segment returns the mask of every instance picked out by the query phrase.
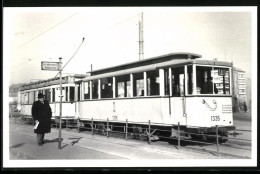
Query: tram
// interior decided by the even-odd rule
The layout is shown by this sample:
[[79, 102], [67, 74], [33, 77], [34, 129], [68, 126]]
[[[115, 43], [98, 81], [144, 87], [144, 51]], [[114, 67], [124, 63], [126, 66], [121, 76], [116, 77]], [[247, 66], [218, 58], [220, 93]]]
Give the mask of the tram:
[[[24, 116], [31, 116], [31, 110], [33, 102], [38, 100], [37, 95], [38, 97], [38, 93], [43, 93], [45, 96], [45, 100], [49, 100], [50, 106], [52, 110], [52, 115], [53, 119], [58, 116], [59, 116], [60, 112], [59, 101], [60, 103], [60, 80], [58, 76], [57, 78], [53, 78], [46, 80], [42, 80], [35, 82], [23, 85], [20, 89], [18, 93], [18, 100], [20, 110], [20, 114]], [[87, 76], [84, 74], [73, 74], [75, 75], [70, 75], [63, 77], [62, 78], [62, 103], [63, 107], [62, 108], [62, 112], [65, 116], [73, 118], [75, 117], [75, 81], [83, 78]]]
[[[204, 135], [215, 134], [217, 130], [220, 136], [227, 136], [229, 130], [234, 130], [232, 108], [232, 64], [228, 62], [217, 61], [213, 60], [203, 60], [201, 55], [185, 52], [179, 53], [173, 53], [120, 65], [88, 72], [90, 75], [75, 82], [76, 93], [75, 109], [76, 117], [83, 120], [86, 119], [105, 120], [109, 119], [109, 123], [113, 124], [118, 124], [126, 120], [132, 122], [141, 127], [150, 120], [151, 124], [165, 130], [171, 130], [171, 137], [176, 137], [177, 124], [181, 127], [185, 137], [197, 138], [195, 133], [199, 133]], [[215, 129], [217, 124], [220, 129]]]

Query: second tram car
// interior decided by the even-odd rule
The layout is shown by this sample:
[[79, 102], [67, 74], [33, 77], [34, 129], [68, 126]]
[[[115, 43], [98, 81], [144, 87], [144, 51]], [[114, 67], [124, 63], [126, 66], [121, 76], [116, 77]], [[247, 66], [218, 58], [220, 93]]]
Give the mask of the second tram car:
[[[37, 99], [38, 93], [43, 93], [45, 96], [45, 100], [49, 100], [50, 106], [52, 110], [52, 115], [54, 119], [55, 116], [59, 116], [60, 109], [59, 108], [60, 96], [59, 98], [60, 92], [59, 77], [56, 78], [54, 78], [46, 80], [41, 80], [37, 82], [30, 83], [22, 86], [18, 93], [20, 106], [20, 114], [26, 116], [31, 116], [31, 110], [33, 102], [39, 100]], [[76, 99], [75, 93], [76, 95], [75, 88], [75, 81], [83, 78], [87, 76], [84, 74], [76, 74], [74, 75], [69, 75], [65, 77], [62, 78], [62, 93], [63, 99], [62, 97], [63, 106], [62, 110], [63, 116], [65, 116], [73, 118], [75, 117], [75, 97]]]
[[[78, 94], [76, 101], [76, 116], [80, 119], [89, 119], [104, 120], [109, 119], [110, 123], [118, 124], [126, 120], [131, 121], [140, 127], [150, 119], [151, 123], [164, 129], [175, 130], [177, 129], [176, 125], [180, 125], [182, 130], [186, 132], [185, 136], [196, 137], [193, 133], [208, 134], [216, 133], [216, 125], [219, 126], [219, 135], [223, 136], [227, 136], [228, 131], [236, 129], [233, 125], [232, 102], [232, 64], [227, 62], [200, 59], [201, 55], [190, 53], [173, 53], [169, 54], [112, 67], [89, 72], [91, 75], [75, 82]], [[176, 136], [173, 130], [169, 136]]]

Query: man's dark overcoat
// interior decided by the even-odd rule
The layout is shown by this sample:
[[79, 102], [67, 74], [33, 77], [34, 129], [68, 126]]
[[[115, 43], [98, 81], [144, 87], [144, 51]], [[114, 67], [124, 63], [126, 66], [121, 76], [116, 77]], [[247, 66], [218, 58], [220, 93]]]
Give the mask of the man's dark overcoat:
[[47, 100], [44, 100], [44, 104], [40, 101], [36, 101], [33, 103], [32, 110], [32, 116], [35, 123], [35, 120], [37, 120], [39, 121], [39, 125], [38, 125], [37, 129], [34, 129], [34, 133], [38, 133], [40, 134], [45, 133], [49, 133], [51, 130], [51, 122], [52, 112], [49, 104]]

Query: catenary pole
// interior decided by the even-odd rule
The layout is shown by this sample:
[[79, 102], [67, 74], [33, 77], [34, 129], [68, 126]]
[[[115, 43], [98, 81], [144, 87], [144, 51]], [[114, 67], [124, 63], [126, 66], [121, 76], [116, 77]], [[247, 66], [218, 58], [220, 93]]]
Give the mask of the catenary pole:
[[59, 141], [58, 148], [61, 149], [61, 132], [62, 116], [62, 59], [60, 56], [59, 61], [60, 66], [59, 64], [60, 82], [60, 110], [59, 125]]

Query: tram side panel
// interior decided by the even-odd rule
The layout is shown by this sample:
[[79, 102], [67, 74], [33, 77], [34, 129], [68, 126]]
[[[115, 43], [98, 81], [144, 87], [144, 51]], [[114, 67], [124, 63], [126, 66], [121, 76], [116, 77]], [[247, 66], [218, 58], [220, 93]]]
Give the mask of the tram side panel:
[[[63, 104], [62, 102], [62, 117], [75, 117], [75, 103], [64, 102]], [[55, 116], [60, 116], [60, 103], [50, 103], [50, 106], [52, 110], [52, 114], [53, 118]]]
[[178, 125], [178, 122], [181, 126], [182, 125], [186, 126], [187, 122], [186, 117], [184, 114], [184, 108], [185, 110], [184, 102], [184, 98], [182, 97], [171, 97], [171, 99], [167, 102], [170, 102], [171, 108], [171, 118], [174, 125]]
[[136, 99], [129, 99], [109, 100], [105, 100], [87, 101], [79, 102], [79, 117], [89, 119], [93, 118], [94, 119], [99, 119], [106, 120], [107, 118], [111, 121], [120, 121], [125, 122], [127, 118], [129, 122], [135, 122], [138, 124], [147, 124], [149, 120], [154, 123], [162, 123], [169, 124], [173, 123], [171, 118], [169, 114], [169, 104], [166, 98], [140, 98]]
[[21, 110], [20, 114], [22, 115], [26, 115], [31, 116], [31, 111], [32, 105], [30, 104], [22, 104], [21, 106]]
[[220, 126], [233, 126], [233, 122], [232, 105], [231, 97], [187, 97], [186, 100], [187, 123], [187, 126], [206, 127], [213, 127], [217, 125]]

